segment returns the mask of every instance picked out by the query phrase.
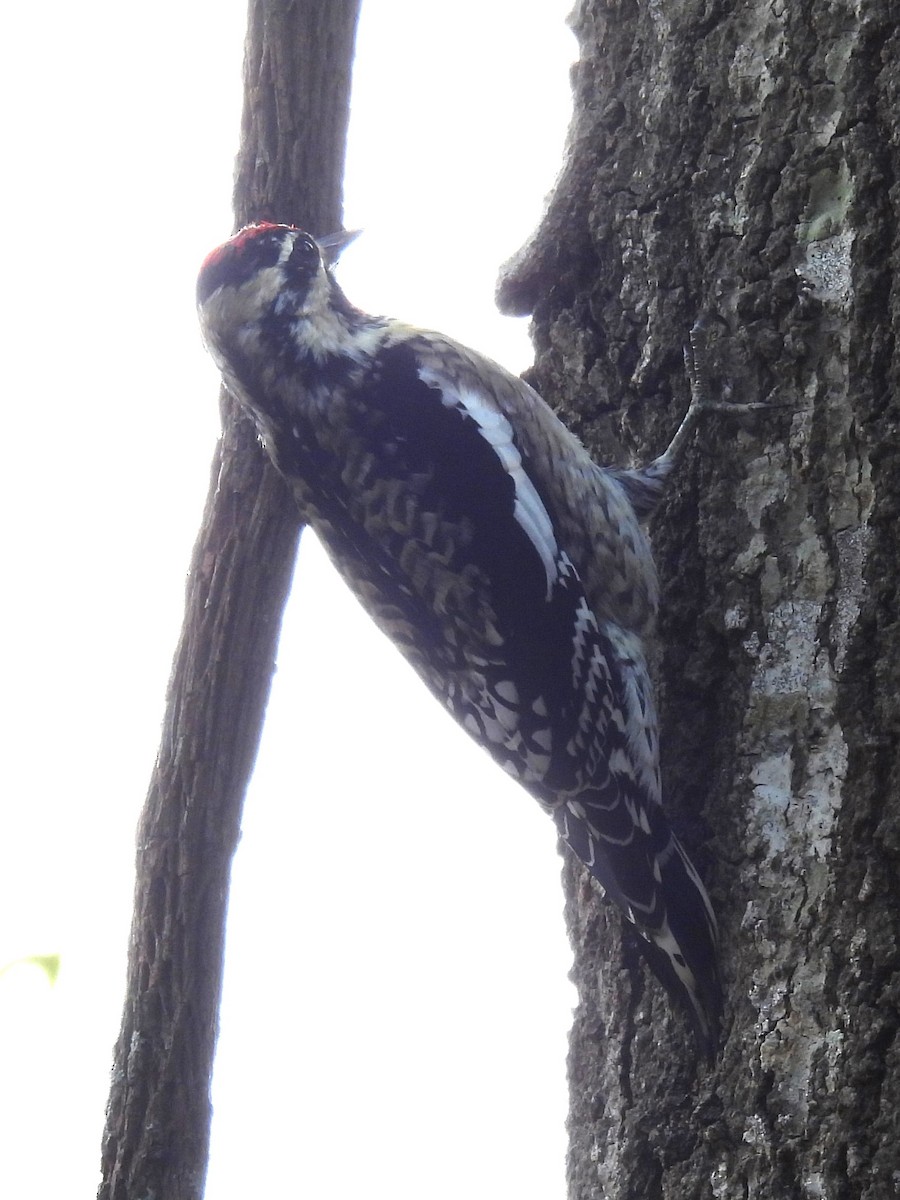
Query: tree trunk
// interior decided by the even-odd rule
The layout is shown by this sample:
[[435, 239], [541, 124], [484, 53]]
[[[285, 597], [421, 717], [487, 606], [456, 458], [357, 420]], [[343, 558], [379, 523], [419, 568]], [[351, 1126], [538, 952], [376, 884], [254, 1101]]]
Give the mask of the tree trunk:
[[[223, 395], [223, 431], [214, 459], [209, 497], [190, 569], [183, 628], [170, 683], [160, 749], [139, 830], [136, 892], [123, 1020], [116, 1051], [103, 1148], [100, 1200], [198, 1200], [204, 1189], [211, 1117], [209, 1090], [220, 1000], [225, 918], [231, 861], [238, 837], [243, 796], [256, 753], [273, 670], [282, 612], [291, 577], [300, 521], [293, 498], [258, 447], [255, 432], [227, 395]], [[349, 80], [359, 0], [251, 0], [245, 67], [246, 96], [235, 196], [237, 225], [260, 219], [295, 221], [321, 235], [340, 226], [340, 191], [349, 107]]]
[[900, 902], [900, 751], [900, 708], [898, 359], [893, 333], [897, 310], [900, 47], [895, 7], [884, 0], [863, 3], [606, 3], [584, 0], [573, 17], [583, 53], [575, 72], [576, 111], [566, 167], [542, 228], [501, 282], [504, 307], [534, 314], [538, 357], [533, 381], [603, 461], [647, 460], [663, 448], [688, 403], [680, 350], [697, 313], [712, 309], [728, 326], [718, 342], [717, 372], [737, 400], [768, 401], [772, 410], [748, 417], [710, 415], [651, 530], [665, 590], [657, 640], [666, 804], [707, 879], [720, 922], [727, 1009], [722, 1051], [712, 1069], [699, 1061], [685, 1029], [621, 932], [618, 916], [593, 896], [580, 866], [568, 865], [568, 909], [580, 1000], [571, 1041], [570, 1194], [573, 1198], [775, 1197], [882, 1198], [900, 1195]]

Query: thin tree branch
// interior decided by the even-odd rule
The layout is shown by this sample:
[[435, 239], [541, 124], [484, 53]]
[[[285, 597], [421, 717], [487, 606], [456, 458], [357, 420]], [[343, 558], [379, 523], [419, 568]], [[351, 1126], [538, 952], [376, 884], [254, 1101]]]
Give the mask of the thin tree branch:
[[[258, 447], [252, 428], [227, 395], [223, 399], [223, 430], [214, 459], [209, 495], [190, 570], [183, 627], [170, 682], [159, 753], [139, 828], [136, 891], [123, 1019], [116, 1051], [103, 1148], [100, 1200], [126, 1200], [154, 1196], [162, 1200], [199, 1200], [205, 1180], [211, 1112], [209, 1094], [221, 991], [225, 919], [231, 862], [238, 839], [243, 799], [257, 749], [273, 671], [282, 612], [289, 589], [300, 525], [294, 501]], [[245, 69], [245, 103], [235, 191], [237, 225], [259, 218], [299, 222], [316, 234], [339, 227], [340, 191], [349, 107], [350, 72], [359, 0], [250, 0]]]

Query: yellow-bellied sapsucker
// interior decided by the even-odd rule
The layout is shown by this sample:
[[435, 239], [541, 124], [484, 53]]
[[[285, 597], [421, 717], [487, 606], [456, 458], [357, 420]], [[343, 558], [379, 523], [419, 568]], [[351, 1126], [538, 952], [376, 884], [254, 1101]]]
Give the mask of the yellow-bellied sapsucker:
[[697, 396], [669, 451], [645, 469], [632, 471], [600, 468], [531, 387], [487, 359], [441, 335], [361, 312], [350, 304], [333, 278], [332, 265], [348, 236], [316, 240], [297, 228], [263, 223], [247, 227], [209, 255], [199, 275], [198, 304], [203, 333], [229, 389], [253, 417], [266, 450], [349, 586], [455, 719], [552, 814], [563, 838], [640, 934], [649, 964], [668, 990], [684, 1002], [700, 1041], [708, 1051], [715, 1045], [721, 1000], [716, 963], [716, 922], [706, 891], [661, 808], [657, 718], [642, 642], [657, 607], [657, 576], [640, 519], [652, 511], [701, 402]]

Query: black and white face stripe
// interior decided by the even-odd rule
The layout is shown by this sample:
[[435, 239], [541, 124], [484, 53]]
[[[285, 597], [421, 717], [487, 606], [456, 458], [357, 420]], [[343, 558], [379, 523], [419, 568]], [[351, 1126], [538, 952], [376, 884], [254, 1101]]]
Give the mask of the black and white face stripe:
[[330, 270], [340, 252], [353, 238], [355, 234], [336, 234], [324, 239], [322, 245], [304, 231], [290, 226], [262, 223], [245, 227], [222, 245], [210, 253], [202, 265], [197, 284], [197, 302], [201, 309], [216, 291], [225, 287], [239, 289], [248, 283], [257, 281], [263, 272], [278, 267], [278, 286], [271, 299], [271, 311], [292, 319], [305, 314], [326, 321], [331, 314], [359, 315], [331, 278]]
[[[285, 262], [294, 253], [298, 232], [283, 226], [264, 223], [246, 227], [208, 255], [201, 268], [197, 285], [197, 302], [201, 307], [221, 287], [238, 288], [257, 277], [261, 271], [275, 267]], [[302, 233], [298, 258], [318, 262], [318, 252], [312, 239]]]

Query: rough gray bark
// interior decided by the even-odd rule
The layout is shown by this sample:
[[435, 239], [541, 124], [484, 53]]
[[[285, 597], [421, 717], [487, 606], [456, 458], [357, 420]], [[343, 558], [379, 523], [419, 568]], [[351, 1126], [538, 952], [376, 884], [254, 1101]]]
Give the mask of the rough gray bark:
[[651, 2], [583, 0], [573, 18], [583, 53], [575, 72], [576, 111], [566, 167], [540, 232], [504, 276], [500, 295], [505, 308], [534, 313], [538, 357], [533, 380], [604, 461], [643, 460], [662, 449], [688, 402], [680, 351], [696, 314], [709, 308], [725, 317], [719, 372], [734, 383], [734, 398], [784, 405], [753, 419], [709, 418], [651, 531], [665, 589], [658, 644], [666, 803], [705, 872], [721, 923], [727, 1014], [722, 1056], [712, 1070], [698, 1061], [687, 1032], [622, 936], [617, 916], [595, 899], [578, 867], [568, 866], [568, 913], [581, 999], [571, 1040], [570, 1195], [574, 1198], [885, 1198], [900, 1195], [900, 801], [900, 719], [897, 520], [900, 510], [897, 313], [900, 45], [892, 3]]
[[[210, 491], [188, 578], [184, 624], [171, 679], [159, 753], [139, 829], [136, 891], [125, 1005], [115, 1058], [103, 1148], [100, 1200], [199, 1200], [205, 1180], [211, 1114], [209, 1088], [218, 1022], [225, 920], [231, 861], [238, 838], [243, 797], [256, 754], [300, 526], [294, 500], [258, 446], [254, 430], [223, 395], [223, 430], [213, 464]], [[349, 81], [359, 0], [251, 0], [245, 66], [245, 106], [235, 194], [237, 225], [263, 218], [298, 222], [319, 234], [339, 228], [341, 182], [349, 107]]]

